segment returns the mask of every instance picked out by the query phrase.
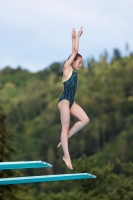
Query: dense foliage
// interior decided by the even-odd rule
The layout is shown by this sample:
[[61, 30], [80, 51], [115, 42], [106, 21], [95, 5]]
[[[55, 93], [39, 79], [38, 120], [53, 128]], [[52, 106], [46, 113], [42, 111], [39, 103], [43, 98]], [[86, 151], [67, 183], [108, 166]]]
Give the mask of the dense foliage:
[[[121, 196], [127, 195], [124, 199], [132, 199], [131, 187], [132, 183], [133, 141], [133, 55], [122, 58], [119, 52], [115, 50], [111, 63], [107, 62], [106, 56], [102, 56], [98, 62], [91, 58], [87, 63], [78, 73], [79, 78], [78, 89], [76, 95], [76, 101], [86, 112], [90, 119], [90, 123], [82, 130], [69, 140], [69, 146], [72, 160], [75, 159], [74, 164], [74, 169], [78, 172], [86, 171], [97, 175], [97, 179], [80, 182], [69, 182], [41, 184], [35, 184], [34, 192], [33, 189], [29, 195], [34, 196], [39, 200], [42, 199], [81, 199], [85, 200], [89, 198], [93, 200], [98, 199], [107, 199], [111, 200], [116, 199], [122, 199]], [[8, 128], [13, 134], [15, 141], [15, 147], [21, 152], [13, 157], [17, 160], [45, 160], [53, 165], [52, 169], [27, 170], [23, 171], [25, 175], [51, 174], [72, 173], [66, 167], [62, 161], [62, 149], [56, 147], [60, 139], [60, 132], [61, 128], [59, 112], [57, 108], [57, 102], [62, 90], [62, 86], [60, 74], [62, 67], [62, 63], [55, 63], [43, 71], [36, 73], [31, 73], [20, 68], [14, 69], [8, 67], [0, 71], [0, 103], [7, 115]], [[71, 127], [76, 120], [72, 115], [71, 120]], [[119, 157], [119, 163], [117, 159]]]
[[[9, 131], [7, 130], [6, 129], [6, 117], [4, 113], [3, 112], [2, 108], [0, 106], [0, 162], [8, 162], [13, 161], [12, 153], [17, 153], [17, 150], [14, 148], [13, 143], [13, 138]], [[14, 200], [22, 200], [22, 198], [20, 196], [20, 192], [22, 193], [24, 188], [17, 185], [1, 185], [0, 188], [0, 200], [8, 200], [6, 199]], [[4, 178], [15, 177], [20, 176], [20, 173], [18, 171], [14, 170], [0, 170], [0, 178]], [[18, 194], [19, 192], [19, 196]]]

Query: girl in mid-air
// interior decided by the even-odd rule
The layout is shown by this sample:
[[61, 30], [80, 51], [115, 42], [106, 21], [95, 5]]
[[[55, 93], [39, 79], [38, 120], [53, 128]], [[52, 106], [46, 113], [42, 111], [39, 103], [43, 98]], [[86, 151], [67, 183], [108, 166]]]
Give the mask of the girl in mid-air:
[[[85, 126], [89, 121], [89, 119], [87, 115], [81, 107], [77, 104], [75, 102], [74, 98], [77, 86], [77, 75], [76, 71], [79, 70], [82, 65], [82, 56], [78, 53], [79, 47], [79, 39], [83, 32], [81, 26], [81, 28], [76, 36], [76, 32], [74, 28], [72, 30], [72, 53], [66, 61], [63, 68], [62, 75], [62, 81], [64, 85], [64, 90], [61, 96], [58, 101], [58, 108], [60, 112], [60, 116], [62, 128], [61, 133], [61, 141], [58, 145], [59, 148], [62, 144], [63, 151], [64, 153], [63, 160], [69, 169], [73, 169], [69, 152], [68, 145], [68, 138], [69, 138]], [[70, 119], [70, 114], [74, 115], [78, 120], [70, 130], [69, 131]]]

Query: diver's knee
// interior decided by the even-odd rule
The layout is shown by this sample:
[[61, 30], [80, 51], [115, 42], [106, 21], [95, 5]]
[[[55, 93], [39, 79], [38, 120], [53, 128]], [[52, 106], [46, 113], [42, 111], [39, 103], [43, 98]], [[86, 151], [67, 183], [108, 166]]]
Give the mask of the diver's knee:
[[89, 117], [86, 117], [83, 122], [86, 126], [90, 121]]
[[66, 126], [62, 126], [62, 131], [64, 132], [68, 132], [69, 130], [69, 125], [64, 125]]

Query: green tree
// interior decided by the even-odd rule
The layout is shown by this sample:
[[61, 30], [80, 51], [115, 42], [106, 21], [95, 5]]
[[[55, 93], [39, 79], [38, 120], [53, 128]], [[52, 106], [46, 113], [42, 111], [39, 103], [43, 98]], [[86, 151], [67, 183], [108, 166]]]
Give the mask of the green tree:
[[121, 57], [121, 53], [119, 49], [115, 48], [113, 51], [113, 56], [112, 61], [117, 60], [119, 60]]
[[[11, 142], [13, 139], [11, 135], [6, 129], [6, 122], [5, 124], [6, 117], [3, 112], [2, 108], [0, 108], [0, 162], [8, 162], [12, 160], [12, 154], [15, 153], [15, 149], [11, 143]], [[6, 185], [4, 186], [0, 186], [0, 200], [18, 200], [20, 199], [16, 194], [21, 190], [19, 186], [15, 185]], [[1, 170], [0, 172], [0, 176], [1, 178], [14, 177], [19, 175], [20, 174], [16, 171], [12, 170]]]

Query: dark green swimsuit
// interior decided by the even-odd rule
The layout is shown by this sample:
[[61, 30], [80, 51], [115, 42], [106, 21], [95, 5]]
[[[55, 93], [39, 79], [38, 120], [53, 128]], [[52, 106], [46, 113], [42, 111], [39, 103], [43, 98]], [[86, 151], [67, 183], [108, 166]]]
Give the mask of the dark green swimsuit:
[[58, 104], [61, 100], [65, 99], [69, 101], [70, 103], [70, 107], [69, 105], [70, 109], [72, 105], [73, 104], [76, 90], [77, 86], [77, 80], [78, 82], [77, 73], [73, 70], [72, 69], [72, 73], [71, 75], [67, 80], [63, 82], [64, 86], [64, 90], [61, 96], [58, 101]]

